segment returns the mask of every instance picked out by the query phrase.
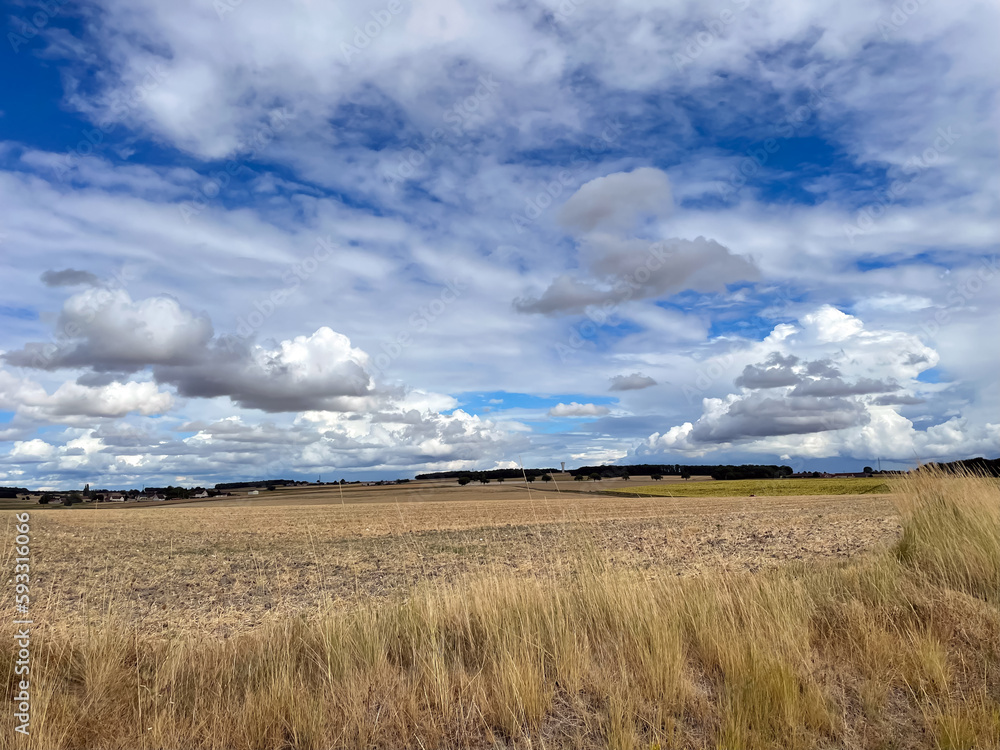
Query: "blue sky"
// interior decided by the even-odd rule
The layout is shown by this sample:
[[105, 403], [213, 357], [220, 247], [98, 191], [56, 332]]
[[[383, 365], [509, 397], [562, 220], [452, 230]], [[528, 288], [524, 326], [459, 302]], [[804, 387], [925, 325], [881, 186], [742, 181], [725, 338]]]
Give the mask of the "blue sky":
[[1000, 310], [996, 5], [987, 2], [925, 3], [901, 17], [889, 3], [740, 0], [707, 4], [544, 0], [513, 5], [446, 0], [358, 3], [4, 2], [3, 86], [0, 90], [0, 258], [6, 282], [0, 304], [0, 484], [53, 487], [206, 484], [249, 476], [397, 477], [428, 471], [530, 464], [778, 462], [803, 467], [854, 469], [880, 458], [898, 463], [1000, 454], [1000, 401], [997, 348], [983, 345]]

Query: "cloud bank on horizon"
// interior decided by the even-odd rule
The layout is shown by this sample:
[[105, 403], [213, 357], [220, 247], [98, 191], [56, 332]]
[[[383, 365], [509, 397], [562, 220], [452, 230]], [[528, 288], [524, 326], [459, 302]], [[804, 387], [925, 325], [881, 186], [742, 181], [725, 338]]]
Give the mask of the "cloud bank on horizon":
[[988, 324], [1000, 316], [1000, 126], [995, 3], [919, 4], [902, 14], [894, 4], [727, 0], [714, 5], [548, 0], [516, 5], [443, 0], [342, 3], [89, 1], [58, 4], [27, 1], [8, 7], [4, 68], [17, 83], [0, 94], [0, 257], [6, 282], [0, 305], [0, 484], [49, 487], [208, 484], [242, 477], [392, 477], [459, 468], [623, 462], [789, 463], [798, 468], [854, 468], [879, 458], [893, 467], [1000, 452], [1000, 357]]

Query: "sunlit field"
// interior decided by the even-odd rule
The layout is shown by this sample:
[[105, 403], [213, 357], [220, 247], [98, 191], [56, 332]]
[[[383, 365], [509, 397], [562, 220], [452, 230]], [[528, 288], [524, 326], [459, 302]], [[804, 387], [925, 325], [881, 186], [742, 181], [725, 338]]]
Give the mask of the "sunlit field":
[[[39, 511], [33, 544], [43, 600], [36, 608], [33, 734], [28, 741], [13, 734], [7, 715], [0, 748], [355, 748], [359, 747], [776, 748], [992, 747], [1000, 741], [1000, 493], [994, 480], [927, 475], [894, 481], [893, 494], [773, 498], [629, 498], [541, 493], [532, 499], [349, 505]], [[6, 663], [8, 702], [14, 681], [12, 660]]]
[[609, 488], [610, 491], [651, 496], [680, 497], [796, 496], [804, 495], [851, 495], [884, 493], [889, 492], [889, 483], [885, 477], [847, 478], [786, 479], [774, 480], [746, 480], [660, 483], [620, 488]]

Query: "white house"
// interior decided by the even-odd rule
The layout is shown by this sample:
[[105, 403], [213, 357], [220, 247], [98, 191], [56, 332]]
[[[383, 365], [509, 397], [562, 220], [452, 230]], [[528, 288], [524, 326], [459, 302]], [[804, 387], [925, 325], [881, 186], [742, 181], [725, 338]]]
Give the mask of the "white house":
[[249, 495], [259, 495], [258, 490], [252, 490], [247, 493]]
[[121, 494], [114, 494], [114, 493], [109, 496], [109, 502], [125, 502], [125, 496]]
[[194, 498], [205, 498], [209, 497], [208, 491], [204, 490], [198, 493], [197, 493], [192, 496]]

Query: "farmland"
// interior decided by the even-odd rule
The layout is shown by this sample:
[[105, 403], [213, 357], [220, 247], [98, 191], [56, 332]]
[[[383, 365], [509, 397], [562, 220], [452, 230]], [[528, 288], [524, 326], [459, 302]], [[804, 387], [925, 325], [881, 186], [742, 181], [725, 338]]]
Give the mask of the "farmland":
[[790, 561], [849, 558], [869, 549], [890, 544], [900, 530], [889, 497], [703, 498], [685, 501], [666, 498], [622, 498], [599, 494], [599, 488], [621, 482], [585, 483], [595, 494], [528, 489], [516, 484], [459, 487], [456, 483], [417, 483], [389, 486], [303, 488], [193, 502], [181, 501], [136, 507], [106, 504], [93, 509], [37, 509], [31, 514], [37, 530], [35, 572], [39, 591], [62, 624], [82, 623], [95, 611], [104, 611], [111, 591], [117, 611], [148, 632], [195, 630], [225, 634], [325, 606], [346, 607], [356, 602], [405, 595], [415, 584], [447, 582], [477, 574], [568, 576], [584, 553], [650, 576], [685, 576], [707, 571], [758, 571]]
[[889, 492], [889, 485], [886, 478], [881, 477], [863, 478], [832, 478], [682, 482], [661, 483], [610, 489], [609, 491], [648, 496], [679, 497], [735, 497], [764, 496], [768, 497], [822, 495], [861, 495], [885, 493]]
[[[565, 748], [988, 747], [1000, 742], [1000, 609], [1000, 516], [996, 483], [979, 479], [928, 477], [897, 485], [895, 493], [772, 496], [624, 497], [605, 494], [611, 482], [587, 483], [589, 492], [509, 486], [458, 487], [451, 484], [289, 490], [158, 507], [32, 510], [36, 681], [36, 734], [20, 748], [123, 748], [542, 747]], [[0, 735], [0, 748], [14, 746], [9, 725]], [[680, 490], [713, 484], [672, 482]]]

